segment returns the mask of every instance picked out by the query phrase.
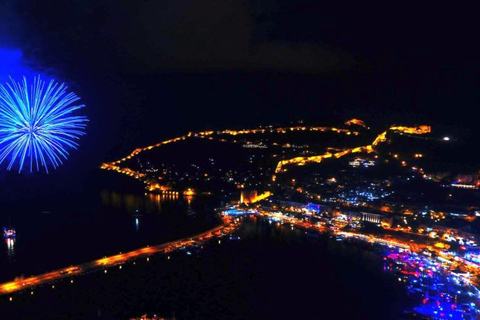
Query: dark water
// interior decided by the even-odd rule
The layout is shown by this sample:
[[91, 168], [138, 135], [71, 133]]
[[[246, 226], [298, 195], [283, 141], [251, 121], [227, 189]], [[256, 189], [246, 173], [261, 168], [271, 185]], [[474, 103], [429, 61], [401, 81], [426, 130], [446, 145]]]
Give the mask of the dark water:
[[[0, 216], [0, 225], [5, 226], [11, 224], [18, 233], [14, 243], [2, 240], [0, 244], [0, 281], [6, 281], [21, 275], [28, 276], [71, 265], [126, 251], [150, 244], [161, 243], [203, 230], [218, 223], [212, 213], [214, 206], [218, 203], [213, 199], [186, 199], [182, 197], [166, 196], [144, 195], [138, 182], [122, 176], [104, 172], [97, 172], [91, 184], [81, 193], [61, 194], [29, 199], [18, 197], [13, 201], [6, 201]], [[186, 215], [188, 207], [195, 211], [196, 215]], [[104, 189], [109, 185], [116, 185], [112, 189]], [[122, 191], [129, 187], [131, 192]]]
[[335, 241], [327, 236], [310, 236], [301, 231], [255, 219], [246, 219], [237, 234], [242, 240], [222, 239], [220, 245], [217, 239], [213, 240], [202, 250], [189, 255], [184, 251], [175, 252], [169, 261], [165, 255], [152, 256], [149, 261], [141, 260], [124, 265], [122, 269], [113, 268], [106, 274], [101, 271], [74, 278], [73, 285], [68, 279], [57, 282], [53, 290], [49, 285], [34, 289], [34, 296], [28, 292], [14, 295], [14, 301], [9, 302], [7, 297], [1, 297], [2, 319], [125, 319], [147, 313], [183, 319], [290, 319], [313, 318], [358, 319], [396, 319], [408, 302], [404, 290], [391, 275], [384, 273], [381, 257], [368, 244], [364, 247]]

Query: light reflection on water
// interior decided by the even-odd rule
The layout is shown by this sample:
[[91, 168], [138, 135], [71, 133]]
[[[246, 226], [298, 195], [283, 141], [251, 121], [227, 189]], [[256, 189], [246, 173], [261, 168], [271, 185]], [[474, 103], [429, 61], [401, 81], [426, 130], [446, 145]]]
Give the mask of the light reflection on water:
[[[324, 308], [332, 306], [341, 307], [346, 299], [357, 308], [368, 302], [366, 315], [378, 314], [385, 315], [394, 295], [386, 293], [384, 300], [380, 300], [383, 294], [380, 290], [386, 288], [382, 281], [370, 276], [370, 271], [381, 272], [383, 263], [371, 246], [366, 247], [368, 255], [363, 254], [365, 247], [337, 241], [326, 236], [312, 237], [301, 230], [277, 223], [270, 223], [256, 217], [246, 218], [239, 218], [244, 222], [236, 233], [221, 239], [216, 238], [197, 247], [180, 249], [169, 256], [153, 256], [147, 261], [126, 264], [121, 268], [102, 273], [102, 280], [96, 275], [86, 275], [78, 280], [89, 286], [89, 294], [85, 296], [73, 286], [60, 284], [54, 288], [62, 297], [64, 292], [75, 302], [68, 306], [68, 313], [85, 315], [89, 311], [84, 300], [95, 301], [115, 315], [111, 318], [127, 318], [127, 314], [142, 314], [139, 310], [160, 312], [164, 314], [178, 313], [181, 318], [193, 318], [186, 309], [175, 306], [188, 304], [192, 299], [205, 300], [207, 304], [216, 306], [206, 312], [214, 313], [225, 308], [242, 315], [245, 320], [259, 315], [248, 313], [248, 309], [230, 302], [238, 298], [237, 291], [229, 289], [236, 286], [245, 294], [248, 303], [272, 295], [275, 301], [282, 301], [285, 292], [305, 292], [305, 294], [289, 296], [290, 312], [298, 307], [303, 313], [297, 318], [306, 318], [318, 312], [318, 305]], [[57, 312], [60, 299], [44, 294], [47, 290], [40, 289], [35, 299], [42, 299], [40, 313]], [[279, 313], [273, 315], [269, 304], [262, 309], [259, 318], [286, 318]], [[137, 221], [146, 222], [142, 227], [148, 228], [147, 215], [140, 217], [132, 216], [128, 220], [132, 229]], [[33, 304], [31, 298], [12, 305], [22, 312]], [[135, 292], [134, 296], [120, 295], [98, 294], [110, 290], [117, 292], [120, 288], [125, 292]], [[219, 294], [205, 296], [205, 291], [214, 292], [225, 283], [229, 285]], [[308, 275], [308, 281], [290, 281], [285, 278], [303, 278], [304, 273]], [[309, 294], [312, 287], [323, 289], [316, 292], [323, 298]], [[275, 309], [280, 310], [285, 307], [280, 302]], [[343, 308], [339, 313], [352, 315]], [[373, 317], [364, 316], [357, 319], [370, 319]], [[167, 300], [173, 303], [158, 303]], [[340, 274], [342, 285], [338, 285]], [[45, 304], [56, 308], [45, 308]], [[171, 297], [170, 292], [178, 293]], [[339, 294], [345, 298], [338, 299]]]
[[[65, 200], [61, 198], [54, 198], [51, 206], [36, 205], [28, 206], [25, 213], [15, 215], [11, 225], [18, 231], [17, 239], [4, 239], [4, 244], [0, 251], [0, 275], [3, 280], [7, 281], [22, 273], [41, 273], [48, 269], [59, 268], [72, 263], [80, 263], [107, 254], [143, 246], [147, 244], [164, 242], [208, 227], [216, 221], [206, 219], [206, 215], [186, 216], [188, 202], [197, 207], [196, 211], [206, 210], [202, 199], [195, 197], [189, 199], [176, 195], [137, 194], [108, 189], [99, 189], [82, 195], [81, 200], [73, 196]], [[5, 224], [8, 218], [0, 217]]]
[[137, 216], [135, 219], [135, 228], [137, 232], [139, 231], [140, 227], [139, 219]]
[[15, 259], [15, 243], [16, 239], [12, 238], [8, 238], [6, 239], [7, 249], [7, 258], [9, 262], [13, 262]]
[[[124, 210], [128, 212], [136, 214], [137, 212], [146, 213], [150, 213], [161, 212], [163, 204], [175, 202], [179, 199], [178, 195], [170, 195], [149, 194], [145, 196], [130, 194], [119, 193], [114, 191], [104, 190], [101, 193], [101, 199], [103, 207], [110, 207]], [[187, 200], [190, 204], [191, 198]]]

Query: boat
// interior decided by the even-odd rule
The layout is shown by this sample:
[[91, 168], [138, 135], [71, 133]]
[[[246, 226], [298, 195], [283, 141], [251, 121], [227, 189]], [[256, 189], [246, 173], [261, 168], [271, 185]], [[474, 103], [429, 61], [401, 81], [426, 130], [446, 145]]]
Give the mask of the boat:
[[16, 236], [16, 232], [15, 229], [10, 227], [11, 228], [4, 227], [3, 229], [4, 233], [4, 237], [7, 238], [14, 238]]

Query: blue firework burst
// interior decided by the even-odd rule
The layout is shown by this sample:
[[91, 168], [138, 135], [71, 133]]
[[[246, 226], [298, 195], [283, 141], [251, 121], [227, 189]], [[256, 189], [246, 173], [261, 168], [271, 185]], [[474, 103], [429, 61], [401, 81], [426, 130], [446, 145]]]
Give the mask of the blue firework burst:
[[87, 117], [73, 114], [85, 105], [75, 103], [80, 99], [73, 93], [67, 93], [67, 87], [52, 80], [48, 84], [38, 76], [33, 79], [33, 83], [29, 86], [25, 77], [18, 83], [11, 79], [11, 83], [0, 85], [0, 164], [8, 161], [8, 170], [17, 165], [20, 173], [25, 166], [30, 167], [30, 172], [34, 170], [40, 171], [41, 166], [47, 173], [50, 166], [56, 168], [69, 156], [68, 149], [77, 149], [79, 137], [85, 134]]

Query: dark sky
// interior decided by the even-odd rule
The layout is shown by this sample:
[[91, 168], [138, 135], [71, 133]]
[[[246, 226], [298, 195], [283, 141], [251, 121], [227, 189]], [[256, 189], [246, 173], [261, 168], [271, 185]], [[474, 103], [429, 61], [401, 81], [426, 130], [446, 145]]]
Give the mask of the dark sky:
[[386, 125], [390, 123], [431, 123], [436, 130], [472, 139], [478, 130], [476, 112], [479, 105], [479, 50], [475, 11], [452, 3], [446, 6], [401, 2], [367, 5], [363, 2], [324, 2], [316, 0], [170, 0], [162, 1], [66, 0], [48, 1], [16, 0], [0, 4], [0, 46], [20, 48], [33, 70], [49, 73], [67, 83], [82, 99], [91, 122], [88, 133], [78, 153], [73, 155], [65, 171], [82, 164], [91, 169], [102, 161], [114, 159], [137, 147], [192, 130], [273, 123], [304, 119], [317, 123], [341, 121], [353, 116], [363, 118], [370, 124]]

